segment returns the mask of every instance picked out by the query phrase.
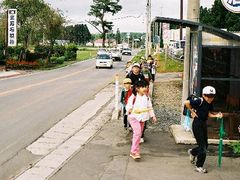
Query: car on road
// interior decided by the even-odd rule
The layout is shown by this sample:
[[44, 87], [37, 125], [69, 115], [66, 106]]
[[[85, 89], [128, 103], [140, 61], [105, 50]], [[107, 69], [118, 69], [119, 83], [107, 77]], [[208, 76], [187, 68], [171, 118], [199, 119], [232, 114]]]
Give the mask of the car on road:
[[113, 61], [121, 61], [122, 59], [122, 55], [120, 51], [120, 49], [119, 51], [116, 47], [115, 49], [112, 49], [110, 50]]
[[99, 53], [98, 55], [97, 53], [96, 62], [96, 68], [105, 67], [112, 68], [113, 66], [113, 61], [111, 57], [108, 53]]
[[104, 48], [100, 48], [97, 53], [98, 54], [102, 54], [107, 53], [107, 50]]
[[122, 55], [132, 55], [132, 52], [130, 48], [123, 48], [122, 53]]

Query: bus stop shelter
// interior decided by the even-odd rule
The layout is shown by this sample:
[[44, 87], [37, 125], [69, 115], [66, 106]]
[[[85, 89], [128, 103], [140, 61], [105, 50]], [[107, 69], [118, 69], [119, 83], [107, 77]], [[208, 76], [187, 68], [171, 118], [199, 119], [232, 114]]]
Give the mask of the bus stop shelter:
[[[210, 85], [215, 87], [217, 91], [217, 95], [215, 99], [215, 111], [220, 111], [224, 112], [224, 124], [227, 135], [226, 138], [231, 139], [239, 139], [238, 126], [240, 123], [240, 55], [240, 36], [223, 30], [199, 23], [185, 20], [161, 17], [157, 17], [152, 20], [153, 38], [159, 31], [160, 23], [167, 23], [190, 28], [190, 56], [184, 59], [189, 59], [190, 63], [189, 75], [189, 94], [201, 95], [201, 91], [204, 86]], [[208, 121], [209, 129], [209, 138], [218, 138], [219, 123], [215, 121]]]

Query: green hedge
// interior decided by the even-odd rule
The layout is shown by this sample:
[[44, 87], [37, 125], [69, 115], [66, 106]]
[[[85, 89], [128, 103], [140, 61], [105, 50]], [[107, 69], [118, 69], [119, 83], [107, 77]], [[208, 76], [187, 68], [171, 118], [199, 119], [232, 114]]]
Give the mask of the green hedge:
[[240, 154], [240, 140], [239, 142], [235, 142], [230, 144], [230, 146], [233, 150], [235, 154]]
[[66, 57], [64, 56], [60, 56], [62, 57], [51, 57], [50, 62], [53, 64], [63, 64], [66, 59]]
[[56, 44], [53, 48], [53, 50], [52, 55], [54, 56], [61, 57], [59, 56], [64, 56], [66, 50], [65, 46], [57, 45]]
[[70, 44], [66, 46], [66, 50], [64, 54], [65, 57], [69, 60], [76, 60], [77, 57], [77, 53], [78, 49], [77, 45], [74, 44]]
[[5, 64], [6, 60], [6, 58], [3, 52], [4, 52], [4, 44], [2, 43], [0, 43], [0, 65], [3, 64]]

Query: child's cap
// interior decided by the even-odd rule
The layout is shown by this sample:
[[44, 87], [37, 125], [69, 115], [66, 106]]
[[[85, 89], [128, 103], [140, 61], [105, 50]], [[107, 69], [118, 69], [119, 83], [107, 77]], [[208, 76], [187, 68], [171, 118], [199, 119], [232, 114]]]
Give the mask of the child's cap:
[[128, 84], [127, 83], [131, 84], [132, 82], [130, 78], [125, 78], [123, 81], [124, 84]]
[[147, 65], [149, 64], [145, 63], [144, 62], [143, 67], [147, 68], [149, 66]]
[[138, 63], [134, 63], [132, 67], [139, 67], [140, 69], [140, 64]]
[[202, 94], [207, 95], [215, 95], [216, 93], [216, 91], [214, 87], [210, 86], [207, 86], [203, 88]]

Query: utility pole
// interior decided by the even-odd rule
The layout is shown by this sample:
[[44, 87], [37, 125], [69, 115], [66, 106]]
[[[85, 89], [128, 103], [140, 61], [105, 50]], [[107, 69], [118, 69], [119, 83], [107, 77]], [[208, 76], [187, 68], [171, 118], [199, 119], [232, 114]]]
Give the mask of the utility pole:
[[151, 55], [151, 0], [147, 0], [146, 11], [146, 31], [145, 46], [145, 53], [146, 59], [150, 53]]
[[151, 53], [152, 49], [152, 35], [151, 31], [152, 33], [151, 19], [151, 6], [152, 8], [151, 0], [149, 0], [149, 17], [148, 21], [149, 19], [149, 24], [148, 29], [149, 27], [149, 34], [148, 32], [149, 36], [149, 40], [148, 38], [149, 42], [149, 48], [148, 46], [149, 50], [149, 55], [151, 55], [152, 51]]
[[[183, 20], [183, 0], [180, 0], [180, 19]], [[180, 40], [184, 39], [183, 38], [183, 28], [184, 27], [180, 26]]]
[[[190, 36], [190, 28], [186, 28], [186, 42], [185, 47], [184, 62], [184, 66], [183, 83], [183, 90], [182, 99], [182, 103], [185, 101], [189, 94], [189, 88], [190, 64], [190, 54], [191, 56], [190, 49], [190, 45], [191, 41]], [[199, 22], [200, 1], [201, 0], [188, 0], [188, 6], [187, 15], [187, 19], [191, 21]], [[183, 116], [182, 118], [182, 123], [183, 121]]]

